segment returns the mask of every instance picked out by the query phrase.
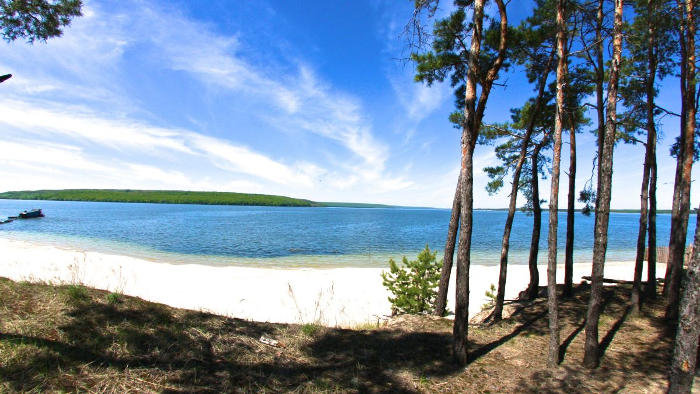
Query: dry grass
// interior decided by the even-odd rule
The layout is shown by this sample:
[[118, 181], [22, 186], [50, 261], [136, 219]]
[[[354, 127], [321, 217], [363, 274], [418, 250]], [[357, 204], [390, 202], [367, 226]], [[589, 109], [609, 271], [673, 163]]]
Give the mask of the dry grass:
[[[562, 365], [553, 371], [545, 368], [547, 336], [546, 305], [542, 299], [522, 306], [509, 318], [494, 326], [470, 326], [470, 363], [466, 369], [454, 366], [450, 361], [451, 321], [429, 316], [404, 316], [393, 319], [382, 327], [364, 326], [354, 330], [333, 329], [314, 325], [293, 325], [258, 323], [169, 307], [126, 296], [110, 297], [109, 293], [75, 286], [55, 286], [21, 283], [0, 279], [0, 392], [36, 391], [135, 392], [497, 392], [661, 392], [665, 390], [671, 346], [667, 324], [662, 317], [662, 304], [647, 304], [641, 316], [632, 317], [627, 313], [626, 300], [629, 288], [605, 287], [606, 304], [600, 327], [601, 347], [604, 352], [601, 366], [593, 372], [582, 369], [583, 327], [587, 296], [585, 287], [579, 288], [575, 297], [562, 303]], [[259, 342], [261, 335], [279, 340], [280, 346], [274, 347]]]

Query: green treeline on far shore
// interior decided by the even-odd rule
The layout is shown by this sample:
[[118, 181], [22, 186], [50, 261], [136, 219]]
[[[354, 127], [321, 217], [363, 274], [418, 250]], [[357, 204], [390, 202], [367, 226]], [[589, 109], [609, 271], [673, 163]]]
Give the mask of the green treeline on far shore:
[[72, 189], [62, 190], [12, 191], [0, 193], [0, 199], [33, 200], [78, 201], [109, 202], [147, 203], [226, 205], [284, 206], [293, 207], [355, 207], [359, 208], [390, 207], [386, 205], [355, 203], [316, 202], [304, 199], [298, 199], [284, 196], [228, 192], [179, 191], [161, 190]]
[[[181, 191], [161, 190], [102, 189], [68, 189], [62, 190], [12, 191], [0, 193], [0, 199], [29, 200], [80, 201], [106, 202], [148, 203], [222, 205], [275, 206], [298, 207], [336, 207], [359, 208], [394, 208], [398, 206], [379, 204], [339, 202], [319, 202], [282, 196], [273, 195], [227, 192]], [[639, 213], [639, 209], [612, 209], [611, 212]], [[658, 210], [657, 213], [670, 213], [670, 210]], [[508, 210], [504, 208], [486, 209], [487, 210]]]
[[0, 193], [0, 199], [37, 200], [80, 201], [111, 202], [150, 203], [195, 204], [222, 205], [252, 205], [275, 206], [294, 206], [303, 207], [318, 206], [318, 204], [309, 200], [298, 199], [282, 196], [226, 192], [175, 191], [163, 190], [109, 190], [87, 189], [70, 189], [64, 190], [13, 191]]

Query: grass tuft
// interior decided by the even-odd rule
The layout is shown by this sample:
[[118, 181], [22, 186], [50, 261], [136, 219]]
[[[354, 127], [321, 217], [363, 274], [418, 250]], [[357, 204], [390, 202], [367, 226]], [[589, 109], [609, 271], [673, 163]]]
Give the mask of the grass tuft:
[[316, 324], [307, 323], [303, 325], [302, 324], [301, 329], [302, 333], [307, 336], [313, 336], [318, 332], [320, 327]]
[[112, 305], [116, 305], [122, 303], [122, 298], [121, 294], [117, 293], [110, 293], [106, 295], [106, 300], [108, 304]]
[[89, 299], [89, 295], [87, 290], [84, 286], [76, 285], [67, 285], [64, 290], [67, 297], [72, 301], [76, 302], [80, 302], [85, 301]]

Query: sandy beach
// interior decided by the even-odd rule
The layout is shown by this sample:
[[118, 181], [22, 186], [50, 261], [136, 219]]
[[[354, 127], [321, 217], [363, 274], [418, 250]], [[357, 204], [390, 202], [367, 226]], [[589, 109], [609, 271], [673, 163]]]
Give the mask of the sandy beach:
[[[0, 238], [0, 276], [16, 280], [37, 281], [55, 284], [77, 284], [138, 297], [176, 307], [204, 311], [249, 320], [285, 323], [313, 323], [331, 326], [351, 327], [367, 323], [374, 323], [390, 314], [389, 294], [383, 286], [380, 274], [383, 268], [333, 268], [327, 269], [305, 268], [282, 269], [276, 268], [253, 268], [237, 266], [213, 266], [194, 264], [170, 264], [165, 261], [152, 261], [126, 256], [76, 250], [38, 243]], [[473, 264], [470, 271], [470, 317], [478, 313], [487, 299], [484, 294], [491, 284], [498, 281], [498, 267]], [[528, 285], [529, 273], [526, 265], [512, 263], [508, 268], [506, 299], [512, 299]], [[605, 271], [605, 278], [632, 280], [633, 262], [607, 261]], [[575, 263], [574, 268], [574, 282], [579, 283], [583, 275], [590, 275], [590, 263]], [[448, 309], [454, 310], [454, 271], [448, 301]], [[546, 285], [546, 267], [540, 266], [540, 285]], [[558, 281], [563, 282], [563, 265], [558, 268]], [[657, 271], [661, 276], [665, 271], [665, 265], [659, 264]]]

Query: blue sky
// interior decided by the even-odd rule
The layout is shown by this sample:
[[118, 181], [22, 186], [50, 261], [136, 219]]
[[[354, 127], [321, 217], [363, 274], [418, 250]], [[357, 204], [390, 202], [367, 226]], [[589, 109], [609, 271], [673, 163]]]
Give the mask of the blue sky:
[[[454, 104], [450, 87], [441, 84], [428, 87], [413, 82], [413, 66], [397, 60], [406, 56], [405, 39], [399, 35], [411, 12], [412, 1], [291, 2], [287, 1], [212, 1], [208, 2], [128, 0], [122, 1], [85, 1], [84, 16], [75, 20], [62, 37], [31, 45], [21, 41], [0, 44], [0, 71], [15, 75], [0, 87], [0, 191], [33, 189], [106, 188], [210, 190], [279, 194], [321, 201], [371, 202], [417, 206], [450, 207], [459, 166], [459, 134], [446, 119]], [[643, 152], [642, 146], [621, 146], [616, 149], [612, 206], [616, 208], [638, 208]], [[494, 88], [486, 114], [488, 122], [509, 120], [509, 108], [518, 106], [533, 93], [518, 69], [512, 69], [506, 76], [507, 86]], [[668, 155], [668, 146], [678, 131], [677, 119], [665, 118], [662, 127], [664, 137], [659, 146], [659, 207], [670, 208], [675, 162]], [[496, 163], [491, 147], [476, 148], [475, 207], [483, 208], [507, 206], [507, 192], [489, 197], [483, 189], [488, 179], [479, 169]], [[581, 133], [579, 140], [578, 190], [590, 175], [595, 136]], [[678, 83], [671, 79], [664, 83], [658, 103], [677, 111]], [[515, 23], [527, 13], [526, 2], [511, 2], [509, 18]], [[549, 183], [542, 181], [543, 198], [549, 195]], [[695, 187], [691, 204], [700, 202]]]

